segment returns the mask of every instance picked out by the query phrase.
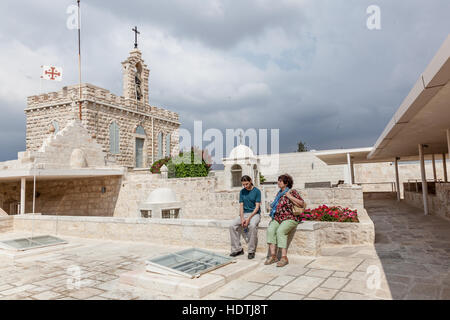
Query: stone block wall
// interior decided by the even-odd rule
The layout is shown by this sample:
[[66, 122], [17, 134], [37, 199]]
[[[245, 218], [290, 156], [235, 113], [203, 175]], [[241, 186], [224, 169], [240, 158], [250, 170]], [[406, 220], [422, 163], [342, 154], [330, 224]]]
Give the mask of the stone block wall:
[[14, 225], [13, 226], [14, 221], [12, 216], [3, 217], [5, 216], [0, 216], [0, 233], [4, 233], [8, 232], [13, 231]]
[[296, 153], [285, 153], [279, 154], [278, 165], [278, 169], [274, 173], [272, 168], [266, 167], [262, 164], [266, 163], [266, 159], [271, 159], [271, 156], [259, 156], [261, 163], [261, 174], [265, 177], [267, 182], [276, 182], [279, 175], [286, 173], [290, 174], [294, 180], [294, 187], [302, 190], [305, 186], [305, 182], [322, 182], [331, 181], [332, 184], [336, 184], [340, 180], [344, 180], [346, 167], [345, 165], [328, 166], [327, 164], [318, 158], [311, 152], [298, 152]]
[[[34, 220], [34, 232], [65, 236], [138, 242], [149, 242], [164, 245], [172, 245], [188, 247], [198, 247], [208, 249], [230, 250], [229, 226], [230, 220], [183, 220], [124, 218], [78, 217], [59, 217], [22, 215], [14, 217], [14, 231], [30, 231]], [[364, 212], [361, 212], [361, 223], [340, 223], [306, 222], [300, 223], [295, 231], [290, 234], [289, 253], [307, 256], [315, 256], [319, 255], [323, 247], [373, 244], [374, 238], [374, 230], [372, 221], [364, 219]], [[266, 237], [268, 222], [260, 222], [258, 230], [258, 242], [257, 253], [267, 253]]]
[[[239, 189], [231, 191], [225, 191], [218, 189], [217, 177], [170, 179], [162, 179], [160, 175], [153, 175], [147, 172], [128, 172], [123, 181], [114, 214], [115, 217], [139, 217], [139, 203], [144, 201], [153, 190], [164, 187], [173, 189], [177, 195], [177, 200], [183, 202], [182, 217], [186, 219], [231, 219], [239, 215]], [[362, 209], [364, 205], [362, 189], [357, 186], [347, 188], [298, 189], [310, 208], [314, 208], [324, 204], [329, 205], [337, 205], [354, 209]], [[275, 186], [262, 186], [263, 212], [268, 212], [269, 204], [275, 197], [277, 190]], [[264, 219], [268, 218], [263, 215]]]
[[[428, 194], [429, 214], [436, 215], [444, 218], [450, 221], [450, 183], [436, 183], [436, 195]], [[423, 209], [423, 196], [422, 192], [415, 192], [405, 191], [405, 202], [415, 207]]]
[[[46, 180], [38, 181], [36, 187], [37, 196], [35, 206], [35, 213], [46, 215], [75, 216], [113, 216], [115, 207], [118, 197], [120, 186], [121, 178], [117, 177], [105, 177], [103, 178], [95, 178], [63, 180]], [[20, 202], [20, 182], [0, 183], [0, 197], [10, 201]], [[33, 197], [33, 182], [31, 181], [26, 183], [26, 200], [25, 213], [32, 213]], [[106, 188], [103, 194], [102, 187]], [[8, 212], [8, 208], [3, 209]]]
[[[158, 133], [171, 134], [171, 154], [178, 154], [179, 125], [179, 117], [177, 113], [145, 104], [138, 104], [134, 101], [113, 95], [107, 90], [88, 84], [82, 84], [82, 122], [87, 128], [92, 137], [95, 137], [102, 146], [104, 151], [121, 166], [135, 167], [135, 131], [138, 125], [143, 126], [146, 131], [144, 149], [144, 167], [150, 167], [152, 159], [152, 142], [154, 149], [154, 160], [158, 152], [158, 143], [157, 139]], [[50, 135], [55, 134], [50, 131], [52, 121], [57, 121], [61, 131], [74, 116], [74, 110], [78, 111], [78, 104], [72, 105], [71, 95], [78, 97], [78, 86], [69, 86], [60, 91], [31, 97], [28, 98], [28, 105], [25, 111], [27, 120], [26, 131], [27, 140], [26, 146], [28, 151], [37, 151], [42, 145], [44, 140]], [[120, 128], [120, 154], [116, 155], [110, 154], [109, 127], [114, 120]], [[165, 138], [162, 146], [165, 154]], [[152, 140], [152, 118], [153, 120], [153, 136]]]

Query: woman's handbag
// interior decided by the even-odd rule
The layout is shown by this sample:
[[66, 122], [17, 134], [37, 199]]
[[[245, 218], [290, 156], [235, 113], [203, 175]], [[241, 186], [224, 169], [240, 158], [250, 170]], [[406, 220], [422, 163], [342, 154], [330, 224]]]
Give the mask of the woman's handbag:
[[305, 202], [303, 207], [298, 206], [294, 204], [293, 205], [293, 214], [296, 216], [298, 216], [304, 213], [306, 205], [306, 204]]
[[306, 207], [306, 203], [307, 202], [303, 201], [304, 202], [303, 207], [298, 206], [294, 203], [292, 201], [293, 205], [293, 214], [296, 216], [302, 215], [304, 212]]

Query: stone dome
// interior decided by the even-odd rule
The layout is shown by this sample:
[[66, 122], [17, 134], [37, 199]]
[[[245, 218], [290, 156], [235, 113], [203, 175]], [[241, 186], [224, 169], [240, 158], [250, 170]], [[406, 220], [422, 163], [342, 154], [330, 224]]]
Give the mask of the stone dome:
[[168, 203], [177, 202], [176, 195], [176, 194], [172, 189], [168, 188], [159, 188], [150, 193], [150, 194], [145, 202], [145, 203], [150, 204], [164, 203]]
[[251, 158], [255, 158], [255, 156], [253, 152], [248, 146], [244, 145], [241, 144], [234, 148], [230, 153], [229, 158], [232, 159], [238, 159]]

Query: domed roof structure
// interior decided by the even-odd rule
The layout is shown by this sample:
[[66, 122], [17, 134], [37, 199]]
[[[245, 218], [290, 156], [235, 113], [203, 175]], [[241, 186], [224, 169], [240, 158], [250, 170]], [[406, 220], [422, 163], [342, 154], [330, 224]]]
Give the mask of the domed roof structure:
[[236, 147], [230, 152], [229, 159], [239, 159], [252, 158], [256, 158], [253, 152], [248, 146], [240, 144]]
[[168, 188], [159, 188], [150, 193], [150, 194], [145, 202], [147, 204], [170, 203], [174, 202], [173, 203], [177, 202], [176, 194], [172, 189]]

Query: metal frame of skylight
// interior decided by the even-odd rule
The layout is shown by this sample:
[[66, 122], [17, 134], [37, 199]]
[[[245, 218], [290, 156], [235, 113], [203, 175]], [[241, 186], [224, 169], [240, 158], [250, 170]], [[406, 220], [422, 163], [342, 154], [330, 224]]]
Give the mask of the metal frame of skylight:
[[[29, 237], [14, 239], [1, 240], [0, 243], [0, 248], [2, 248], [6, 250], [15, 251], [26, 251], [28, 250], [41, 248], [59, 245], [65, 244], [69, 243], [68, 242], [60, 238], [54, 236], [48, 235], [42, 235], [44, 236], [30, 237]], [[7, 244], [6, 242], [14, 241], [18, 241], [20, 240], [28, 240], [29, 242], [38, 244], [37, 246], [33, 246], [22, 248], [18, 248]], [[50, 237], [55, 238], [61, 240], [61, 242], [60, 242], [45, 244], [34, 239], [38, 238], [42, 238], [43, 237]]]
[[[170, 273], [179, 275], [184, 276], [190, 278], [197, 278], [204, 274], [214, 270], [232, 263], [236, 263], [236, 259], [231, 259], [227, 257], [219, 255], [215, 253], [200, 249], [196, 248], [189, 248], [178, 253], [185, 252], [190, 250], [194, 250], [202, 252], [210, 256], [217, 257], [221, 259], [229, 259], [223, 263], [215, 265], [205, 262], [200, 261], [195, 259], [191, 259], [177, 253], [170, 253], [160, 257], [154, 258], [153, 260], [160, 258], [172, 256], [176, 256], [181, 258], [184, 260], [173, 264], [169, 266], [164, 266], [155, 262], [151, 261], [150, 259], [146, 261], [147, 267], [150, 267], [150, 271], [157, 272], [157, 269], [161, 269]], [[173, 268], [185, 263], [198, 264], [203, 264], [211, 267], [201, 270], [201, 272], [190, 274], [186, 272], [193, 269], [199, 266], [194, 266], [186, 271], [180, 271]]]

